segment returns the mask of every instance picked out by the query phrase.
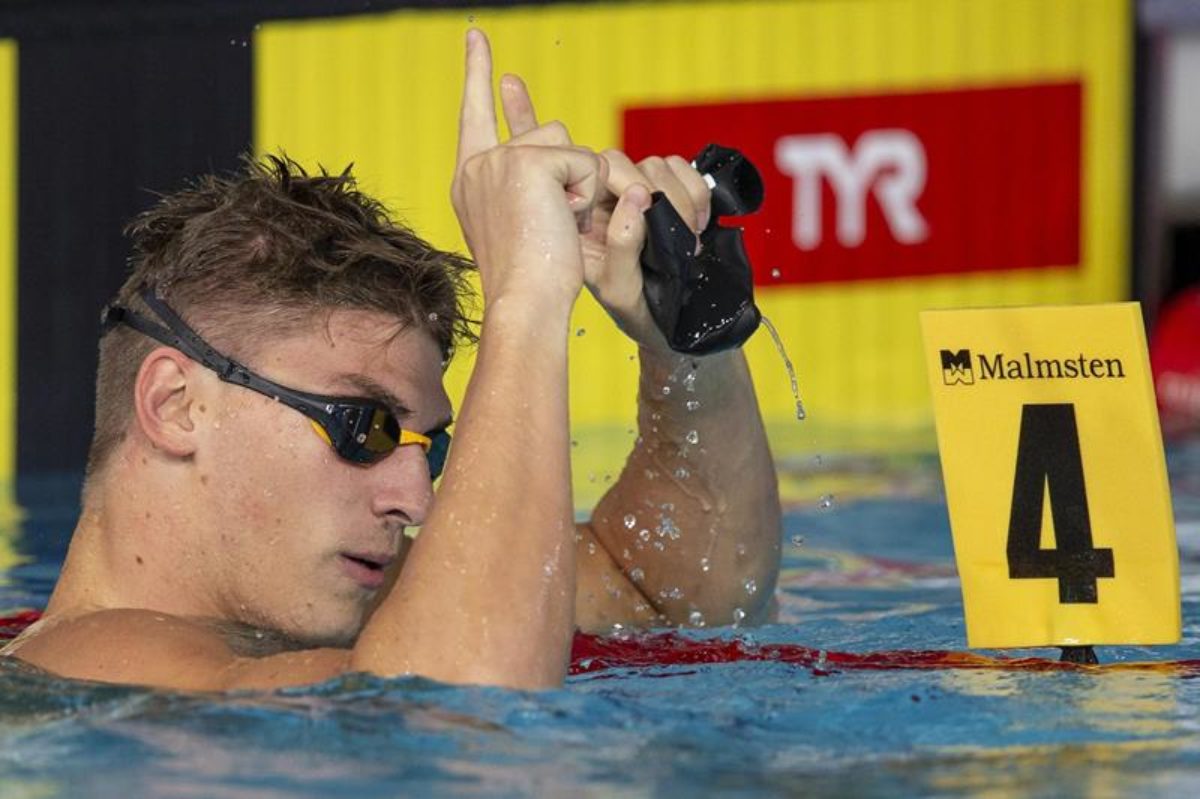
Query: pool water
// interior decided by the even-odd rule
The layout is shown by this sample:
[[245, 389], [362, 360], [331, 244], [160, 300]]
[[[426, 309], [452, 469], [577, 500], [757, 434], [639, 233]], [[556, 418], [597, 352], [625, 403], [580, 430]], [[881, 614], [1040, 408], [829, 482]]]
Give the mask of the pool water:
[[[1008, 652], [1005, 656], [1044, 660], [1009, 664], [992, 653], [966, 654], [960, 596], [936, 457], [932, 454], [781, 459], [783, 484], [819, 486], [808, 494], [795, 491], [785, 523], [779, 621], [752, 629], [704, 629], [648, 638], [623, 635], [580, 643], [572, 676], [563, 690], [535, 693], [443, 685], [420, 679], [384, 680], [354, 675], [305, 689], [214, 697], [60, 681], [7, 663], [0, 666], [0, 798], [64, 796], [244, 797], [249, 796], [771, 796], [822, 794], [862, 796], [997, 796], [1192, 795], [1200, 786], [1200, 670], [1196, 658], [1200, 589], [1200, 441], [1174, 445], [1168, 453], [1182, 558], [1184, 639], [1180, 646], [1149, 649], [1103, 647], [1100, 668], [1056, 668], [1057, 649]], [[0, 586], [0, 613], [45, 605], [75, 520], [75, 482], [47, 480], [34, 486], [24, 522], [5, 536], [24, 562], [9, 569]], [[1158, 668], [1128, 667], [1143, 661], [1161, 662]]]

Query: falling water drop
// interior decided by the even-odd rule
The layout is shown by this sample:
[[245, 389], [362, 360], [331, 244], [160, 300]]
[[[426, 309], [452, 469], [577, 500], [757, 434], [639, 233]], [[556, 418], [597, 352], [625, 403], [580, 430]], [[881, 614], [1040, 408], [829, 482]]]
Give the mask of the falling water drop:
[[796, 418], [803, 421], [806, 417], [806, 413], [799, 393], [798, 382], [793, 364], [787, 355], [781, 339], [774, 325], [764, 315], [762, 322], [770, 334], [782, 358], [790, 380], [792, 392], [796, 403]]

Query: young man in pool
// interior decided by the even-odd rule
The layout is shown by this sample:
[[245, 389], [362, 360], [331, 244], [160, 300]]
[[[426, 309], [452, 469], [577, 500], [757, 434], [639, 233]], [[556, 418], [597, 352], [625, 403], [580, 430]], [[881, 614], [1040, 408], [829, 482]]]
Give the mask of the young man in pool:
[[[228, 179], [210, 178], [164, 200], [132, 225], [134, 272], [107, 313], [97, 391], [97, 423], [78, 527], [44, 618], [5, 652], [66, 677], [197, 690], [266, 688], [315, 682], [353, 671], [535, 688], [561, 684], [575, 627], [729, 622], [762, 615], [773, 590], [779, 560], [780, 512], [774, 472], [744, 357], [736, 351], [691, 360], [669, 352], [642, 299], [639, 255], [650, 191], [661, 189], [696, 230], [706, 223], [709, 189], [683, 158], [650, 159], [636, 166], [618, 151], [598, 154], [574, 145], [560, 123], [539, 125], [523, 83], [508, 75], [500, 83], [510, 140], [498, 141], [489, 47], [481, 32], [469, 32], [453, 204], [477, 268], [485, 301], [475, 365], [435, 503], [432, 482], [443, 465], [452, 410], [441, 382], [445, 360], [467, 329], [461, 309], [467, 261], [432, 249], [356, 191], [349, 175], [309, 177], [279, 158]], [[569, 464], [567, 348], [570, 311], [585, 284], [640, 347], [639, 439], [620, 478], [584, 524], [574, 523]], [[689, 385], [687, 400], [661, 393], [671, 379]]]

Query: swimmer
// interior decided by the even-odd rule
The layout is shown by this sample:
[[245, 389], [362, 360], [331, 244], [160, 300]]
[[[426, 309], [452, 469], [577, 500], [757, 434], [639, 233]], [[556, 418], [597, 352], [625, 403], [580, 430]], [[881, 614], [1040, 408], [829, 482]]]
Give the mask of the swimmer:
[[[562, 684], [575, 629], [749, 621], [767, 612], [780, 557], [780, 510], [775, 474], [744, 357], [739, 350], [689, 359], [669, 351], [643, 300], [639, 258], [650, 191], [662, 191], [697, 231], [709, 215], [708, 187], [683, 158], [653, 158], [636, 164], [617, 150], [597, 153], [574, 143], [562, 123], [539, 123], [525, 85], [515, 75], [502, 77], [499, 96], [511, 138], [499, 140], [488, 41], [474, 29], [467, 34], [466, 72], [452, 201], [474, 262], [432, 248], [357, 189], [350, 174], [310, 176], [284, 157], [250, 164], [237, 176], [208, 177], [161, 201], [131, 224], [133, 272], [106, 313], [97, 384], [96, 427], [77, 527], [43, 620], [7, 646], [5, 653], [64, 677], [192, 690], [266, 689], [319, 682], [343, 673], [416, 674], [447, 682], [543, 688]], [[567, 369], [570, 312], [585, 285], [640, 348], [639, 440], [619, 478], [584, 523], [576, 524], [571, 491]], [[476, 365], [456, 417], [443, 385], [444, 366], [455, 347], [476, 337], [464, 309], [474, 268], [484, 294]]]

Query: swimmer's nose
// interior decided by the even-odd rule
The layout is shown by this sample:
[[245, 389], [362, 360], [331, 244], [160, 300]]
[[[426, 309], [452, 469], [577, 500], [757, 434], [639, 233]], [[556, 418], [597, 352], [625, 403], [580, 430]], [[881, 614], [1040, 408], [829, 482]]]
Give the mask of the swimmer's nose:
[[422, 524], [432, 504], [433, 493], [427, 459], [421, 447], [414, 445], [400, 446], [391, 454], [368, 469], [374, 488], [373, 509], [376, 515], [397, 520], [408, 526], [417, 526]]

